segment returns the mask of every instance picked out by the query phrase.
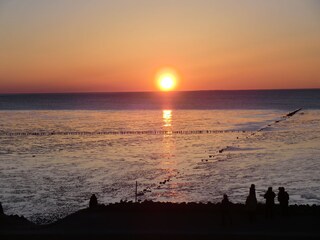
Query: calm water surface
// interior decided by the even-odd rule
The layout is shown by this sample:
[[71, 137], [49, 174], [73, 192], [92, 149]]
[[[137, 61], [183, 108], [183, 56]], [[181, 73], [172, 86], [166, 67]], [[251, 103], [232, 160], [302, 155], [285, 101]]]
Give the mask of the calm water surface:
[[264, 106], [259, 109], [183, 109], [154, 107], [150, 109], [111, 109], [85, 110], [73, 109], [57, 110], [51, 109], [33, 110], [27, 107], [21, 110], [0, 110], [0, 199], [6, 212], [12, 214], [22, 214], [33, 221], [44, 222], [51, 221], [87, 206], [89, 197], [93, 192], [97, 195], [100, 202], [105, 203], [134, 199], [134, 190], [135, 180], [139, 183], [140, 200], [170, 201], [175, 202], [194, 201], [199, 202], [220, 201], [223, 193], [228, 193], [232, 202], [244, 202], [250, 185], [255, 182], [259, 201], [263, 201], [262, 195], [268, 186], [272, 186], [276, 189], [280, 186], [285, 186], [290, 195], [290, 203], [320, 204], [319, 158], [320, 154], [320, 113], [315, 104], [290, 118], [285, 120], [282, 116], [301, 105], [289, 106], [270, 109]]

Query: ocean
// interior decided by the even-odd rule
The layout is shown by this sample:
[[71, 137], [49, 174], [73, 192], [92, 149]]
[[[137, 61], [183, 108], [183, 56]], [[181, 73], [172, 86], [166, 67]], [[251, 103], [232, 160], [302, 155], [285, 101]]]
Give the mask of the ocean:
[[[105, 204], [121, 201], [135, 201], [135, 183], [138, 182], [138, 201], [147, 200], [177, 202], [219, 202], [225, 192], [232, 202], [245, 202], [251, 183], [256, 185], [258, 202], [264, 202], [263, 194], [270, 185], [276, 193], [280, 186], [284, 186], [290, 195], [290, 204], [320, 204], [320, 90], [253, 90], [251, 91], [212, 91], [153, 93], [115, 93], [47, 94], [0, 94], [0, 200], [6, 213], [22, 215], [37, 223], [51, 222], [87, 206], [91, 195], [96, 194], [99, 202]], [[290, 117], [285, 115], [299, 108], [303, 109]]]

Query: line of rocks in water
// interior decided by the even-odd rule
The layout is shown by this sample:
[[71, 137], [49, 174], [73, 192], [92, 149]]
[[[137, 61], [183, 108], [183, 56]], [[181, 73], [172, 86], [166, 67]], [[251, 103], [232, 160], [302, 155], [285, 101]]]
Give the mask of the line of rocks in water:
[[[171, 180], [175, 178], [181, 173], [178, 171], [177, 170], [176, 174], [169, 176], [165, 179], [164, 180], [159, 182], [156, 187], [153, 188], [149, 186], [150, 187], [145, 187], [142, 191], [138, 191], [137, 196], [137, 197], [141, 197], [147, 195], [145, 194], [153, 192], [153, 190], [160, 190], [162, 186], [164, 186], [171, 181], [173, 181]], [[139, 200], [138, 198], [138, 202], [141, 202], [140, 198]]]
[[63, 135], [161, 135], [166, 134], [164, 135], [173, 134], [184, 134], [188, 135], [193, 134], [208, 134], [229, 133], [249, 132], [251, 131], [235, 130], [179, 130], [173, 131], [151, 130], [141, 131], [137, 130], [139, 131], [111, 131], [91, 132], [81, 131], [59, 132], [0, 132], [0, 136], [30, 136], [28, 135], [35, 136], [42, 136]]
[[[273, 125], [286, 120], [290, 118], [303, 109], [301, 108], [299, 108], [283, 116], [282, 117], [280, 120], [277, 120], [272, 123], [268, 124], [267, 126], [263, 127], [256, 131], [253, 131], [251, 134], [251, 136], [255, 135], [257, 133], [265, 130]], [[201, 162], [208, 162], [210, 158], [211, 160], [212, 159], [218, 154], [222, 153], [227, 150], [231, 148], [231, 146], [227, 146], [223, 148], [222, 148], [217, 151], [217, 154], [212, 154], [208, 155], [209, 158], [205, 158], [201, 159]], [[247, 135], [246, 138], [249, 138]], [[239, 137], [235, 138], [238, 139], [239, 139]], [[245, 131], [248, 132], [250, 131]], [[243, 130], [242, 132], [244, 132]]]

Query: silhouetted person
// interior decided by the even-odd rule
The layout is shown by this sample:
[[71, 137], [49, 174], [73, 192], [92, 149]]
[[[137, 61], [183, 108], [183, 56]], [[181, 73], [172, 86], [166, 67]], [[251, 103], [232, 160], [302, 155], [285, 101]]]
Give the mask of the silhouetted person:
[[92, 196], [90, 198], [89, 204], [89, 208], [94, 208], [98, 206], [97, 196], [96, 198], [95, 194], [92, 194]]
[[1, 202], [0, 203], [0, 216], [3, 215], [4, 215], [4, 213]]
[[232, 222], [232, 221], [230, 213], [231, 209], [230, 210], [231, 206], [231, 202], [229, 200], [227, 195], [225, 193], [223, 196], [223, 200], [221, 202], [221, 208], [222, 220], [222, 224], [224, 225], [233, 223]]
[[266, 207], [265, 205], [266, 209], [265, 208], [266, 212], [266, 218], [270, 217], [271, 219], [273, 216], [273, 208], [275, 203], [274, 201], [276, 194], [272, 191], [272, 187], [269, 187], [267, 191], [264, 196], [264, 197], [266, 200]]
[[279, 201], [282, 214], [282, 215], [287, 216], [288, 214], [288, 208], [289, 198], [289, 194], [286, 192], [284, 187], [279, 187], [278, 197], [278, 201]]
[[250, 222], [254, 221], [255, 220], [257, 205], [257, 200], [256, 195], [255, 186], [256, 185], [252, 184], [249, 191], [249, 194], [246, 200], [246, 207], [248, 214]]

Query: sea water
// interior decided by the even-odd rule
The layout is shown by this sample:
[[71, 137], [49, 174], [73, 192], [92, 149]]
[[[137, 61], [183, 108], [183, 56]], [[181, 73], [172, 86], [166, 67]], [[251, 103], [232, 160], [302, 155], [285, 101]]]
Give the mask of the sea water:
[[[23, 215], [29, 219], [41, 223], [50, 222], [87, 206], [91, 194], [96, 193], [99, 202], [104, 204], [121, 201], [133, 201], [135, 197], [135, 185], [138, 181], [138, 201], [146, 200], [178, 202], [219, 202], [225, 192], [233, 202], [244, 202], [252, 182], [256, 185], [258, 202], [264, 202], [263, 194], [270, 185], [276, 193], [279, 186], [284, 186], [290, 195], [290, 204], [320, 204], [320, 90], [284, 90], [280, 91], [217, 91], [161, 93], [37, 94], [13, 95], [0, 95], [0, 200], [6, 213]], [[304, 108], [292, 117], [282, 117], [300, 107]]]

